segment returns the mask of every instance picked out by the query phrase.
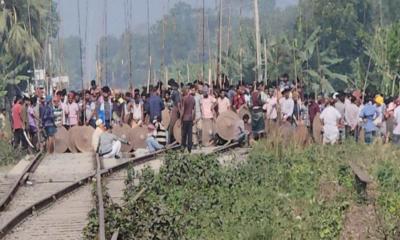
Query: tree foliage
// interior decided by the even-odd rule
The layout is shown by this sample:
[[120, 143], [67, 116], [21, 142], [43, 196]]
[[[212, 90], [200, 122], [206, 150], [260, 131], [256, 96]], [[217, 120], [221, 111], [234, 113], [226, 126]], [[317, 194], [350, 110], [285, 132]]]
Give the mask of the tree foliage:
[[0, 95], [4, 95], [7, 84], [16, 84], [20, 81], [28, 79], [27, 69], [33, 70], [35, 66], [44, 66], [44, 52], [46, 41], [49, 37], [55, 36], [58, 29], [58, 17], [55, 11], [55, 5], [53, 1], [43, 0], [5, 0], [0, 6]]

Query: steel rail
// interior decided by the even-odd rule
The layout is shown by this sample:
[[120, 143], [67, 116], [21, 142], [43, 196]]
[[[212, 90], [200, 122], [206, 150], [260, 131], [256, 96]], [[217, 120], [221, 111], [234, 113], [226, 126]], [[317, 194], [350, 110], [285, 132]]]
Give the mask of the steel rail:
[[[36, 211], [42, 210], [64, 196], [85, 185], [92, 181], [96, 176], [98, 172], [94, 172], [89, 174], [77, 181], [60, 190], [53, 194], [46, 197], [27, 207], [21, 211], [7, 222], [4, 225], [0, 226], [0, 239], [7, 235], [11, 230], [25, 219], [30, 216]], [[131, 158], [124, 162], [112, 167], [98, 171], [100, 176], [104, 176], [116, 171], [118, 171], [128, 166], [132, 165], [138, 165], [150, 161], [159, 154], [163, 153], [170, 150], [175, 149], [180, 146], [173, 146], [173, 147], [165, 149], [138, 157], [134, 158]], [[8, 203], [10, 202], [12, 198], [8, 199]], [[27, 167], [28, 173], [30, 168]]]
[[4, 198], [1, 199], [0, 204], [0, 212], [3, 211], [12, 200], [18, 189], [21, 184], [27, 180], [29, 174], [34, 172], [42, 159], [44, 155], [43, 151], [38, 152], [33, 159], [28, 165], [17, 179], [12, 186], [8, 191]]
[[105, 220], [104, 205], [103, 194], [101, 174], [101, 162], [99, 154], [96, 153], [96, 157], [95, 155], [96, 161], [96, 175], [97, 195], [97, 200], [98, 206], [97, 204], [98, 215], [99, 229], [98, 236], [99, 240], [106, 240], [105, 235]]
[[[144, 155], [139, 157], [131, 158], [126, 161], [109, 168], [97, 171], [89, 174], [77, 181], [60, 190], [53, 194], [48, 196], [29, 206], [10, 219], [10, 220], [0, 227], [0, 239], [4, 237], [9, 233], [19, 224], [28, 217], [32, 215], [37, 211], [44, 209], [55, 202], [59, 199], [85, 185], [92, 181], [97, 175], [100, 177], [106, 176], [115, 172], [123, 169], [129, 166], [136, 166], [148, 162], [152, 160], [158, 155], [166, 152], [180, 147], [179, 145], [175, 145], [170, 148], [165, 149]], [[215, 154], [220, 153], [239, 146], [239, 143], [231, 143], [215, 149], [210, 154]], [[104, 210], [104, 204], [103, 206], [103, 212]]]

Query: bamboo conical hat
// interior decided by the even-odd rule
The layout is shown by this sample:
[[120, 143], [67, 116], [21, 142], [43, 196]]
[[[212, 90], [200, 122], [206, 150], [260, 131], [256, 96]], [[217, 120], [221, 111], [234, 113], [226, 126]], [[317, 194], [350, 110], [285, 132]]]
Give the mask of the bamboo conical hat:
[[322, 124], [320, 118], [320, 113], [317, 113], [314, 118], [313, 123], [313, 137], [315, 142], [321, 144], [322, 142], [322, 133], [321, 135], [322, 128]]
[[71, 153], [76, 153], [78, 152], [78, 148], [77, 150], [74, 137], [76, 131], [79, 135], [79, 130], [77, 126], [74, 127], [70, 128], [68, 131], [68, 137], [69, 139], [68, 144], [68, 148]]
[[148, 134], [148, 130], [144, 127], [143, 127], [138, 126], [130, 130], [131, 134], [131, 140], [133, 149], [147, 148], [146, 142], [147, 134]]
[[169, 108], [168, 110], [167, 108], [163, 110], [161, 114], [162, 120], [161, 122], [164, 127], [167, 128], [169, 125], [171, 117], [170, 118], [170, 113]]
[[[124, 124], [122, 126], [120, 125], [114, 125], [112, 129], [112, 133], [121, 138], [129, 142], [133, 142], [131, 140], [132, 133], [131, 132], [132, 130], [128, 125]], [[122, 144], [121, 147], [121, 152], [130, 152], [133, 148], [133, 144]]]
[[55, 137], [55, 146], [54, 151], [57, 153], [63, 153], [67, 151], [68, 147], [69, 139], [69, 135], [67, 130], [63, 127], [58, 127], [54, 139]]
[[282, 140], [284, 140], [285, 143], [289, 144], [289, 140], [291, 140], [294, 136], [295, 131], [291, 124], [286, 122], [280, 126], [279, 127], [278, 133]]
[[244, 105], [242, 106], [238, 109], [237, 113], [240, 119], [243, 119], [243, 116], [247, 114], [249, 117], [250, 118], [251, 118], [251, 114], [247, 106], [248, 105]]
[[210, 142], [214, 133], [214, 123], [213, 119], [203, 119], [202, 122], [202, 145], [205, 146], [210, 146]]
[[226, 111], [219, 115], [216, 121], [216, 131], [219, 136], [223, 139], [227, 141], [234, 140], [236, 136], [235, 137], [236, 132], [234, 128], [240, 120], [239, 116], [235, 113], [231, 111]]
[[309, 137], [309, 133], [307, 127], [303, 124], [299, 124], [296, 128], [294, 134], [295, 140], [297, 144], [303, 145], [307, 144], [308, 139]]
[[77, 128], [77, 130], [73, 132], [72, 131], [72, 135], [75, 143], [76, 148], [81, 152], [85, 153], [86, 152], [91, 152], [93, 151], [92, 142], [92, 138], [94, 130], [92, 127], [88, 126], [80, 126], [75, 128]]
[[279, 129], [279, 125], [278, 122], [268, 119], [265, 119], [265, 132], [268, 134], [270, 134], [278, 129]]
[[173, 128], [173, 133], [175, 140], [177, 143], [181, 143], [182, 137], [181, 129], [182, 127], [180, 119], [178, 119], [175, 123], [174, 127]]
[[365, 131], [363, 127], [362, 126], [359, 133], [358, 142], [361, 143], [365, 143]]

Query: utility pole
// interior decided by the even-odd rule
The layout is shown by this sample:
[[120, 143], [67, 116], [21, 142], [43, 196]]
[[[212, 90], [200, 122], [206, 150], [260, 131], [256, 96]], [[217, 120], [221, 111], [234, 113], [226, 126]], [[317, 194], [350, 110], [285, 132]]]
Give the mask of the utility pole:
[[260, 82], [262, 81], [262, 76], [260, 66], [261, 59], [260, 48], [260, 38], [259, 19], [258, 0], [254, 0], [254, 15], [255, 13], [254, 19], [255, 23], [256, 39], [256, 58], [257, 56], [256, 63], [256, 71], [257, 81]]

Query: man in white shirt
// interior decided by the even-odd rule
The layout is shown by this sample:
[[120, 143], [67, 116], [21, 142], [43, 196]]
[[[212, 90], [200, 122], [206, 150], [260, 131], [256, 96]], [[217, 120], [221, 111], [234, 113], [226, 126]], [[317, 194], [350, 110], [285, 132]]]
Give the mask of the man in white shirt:
[[270, 89], [268, 99], [267, 97], [266, 102], [263, 107], [263, 108], [266, 112], [266, 119], [270, 121], [276, 121], [277, 119], [277, 98], [278, 97], [274, 96], [274, 89]]
[[360, 109], [356, 104], [356, 99], [353, 95], [349, 98], [351, 99], [349, 104], [345, 105], [345, 113], [344, 118], [346, 125], [346, 132], [348, 136], [352, 136], [356, 137], [356, 131], [359, 121]]
[[292, 117], [294, 109], [294, 102], [292, 98], [290, 96], [290, 91], [288, 88], [281, 93], [285, 96], [282, 98], [281, 98], [279, 103], [280, 103], [282, 118], [282, 120], [286, 121], [289, 117]]
[[[336, 94], [336, 101], [334, 107], [338, 110], [341, 115], [341, 118], [344, 119], [345, 115], [345, 94], [342, 92]], [[339, 129], [340, 135], [340, 139], [342, 142], [345, 138], [345, 126], [344, 126], [340, 128]]]
[[320, 118], [323, 124], [323, 144], [335, 144], [339, 139], [339, 130], [338, 126], [340, 122], [341, 118], [341, 115], [337, 109], [332, 106], [334, 102], [332, 99], [328, 100], [328, 101], [327, 105], [320, 115]]

